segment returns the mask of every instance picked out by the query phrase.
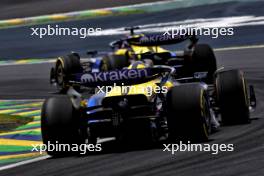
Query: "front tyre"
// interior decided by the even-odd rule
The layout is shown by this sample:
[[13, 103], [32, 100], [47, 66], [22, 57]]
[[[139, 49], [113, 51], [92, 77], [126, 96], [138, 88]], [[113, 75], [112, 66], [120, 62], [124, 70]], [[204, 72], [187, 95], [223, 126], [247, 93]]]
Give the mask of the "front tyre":
[[217, 98], [217, 101], [219, 105], [223, 125], [241, 124], [248, 123], [250, 122], [249, 103], [247, 88], [246, 81], [243, 72], [238, 70], [226, 70], [228, 71], [224, 71], [217, 73], [216, 81], [215, 82]]

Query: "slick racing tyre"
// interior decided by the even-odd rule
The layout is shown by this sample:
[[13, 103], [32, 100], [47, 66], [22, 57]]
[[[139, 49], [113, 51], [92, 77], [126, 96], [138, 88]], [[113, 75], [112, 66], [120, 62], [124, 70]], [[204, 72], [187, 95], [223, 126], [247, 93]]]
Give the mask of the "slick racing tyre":
[[197, 44], [194, 48], [190, 61], [188, 61], [188, 70], [192, 71], [191, 72], [191, 73], [198, 72], [208, 72], [207, 76], [206, 83], [211, 84], [213, 84], [214, 80], [214, 74], [217, 68], [217, 65], [216, 58], [212, 49], [209, 45], [205, 44]]
[[207, 95], [206, 91], [200, 83], [189, 83], [173, 87], [167, 94], [166, 100], [167, 102], [167, 118], [169, 134], [169, 140], [178, 140], [200, 142], [207, 141], [211, 130], [211, 118], [209, 101]]
[[82, 68], [79, 56], [78, 56], [75, 54], [70, 54], [63, 57], [58, 58], [56, 62], [55, 70], [53, 71], [54, 77], [59, 89], [62, 93], [65, 93], [68, 89], [69, 85], [68, 84], [68, 76], [72, 74], [77, 73], [82, 71]]
[[102, 59], [101, 70], [101, 71], [105, 71], [116, 70], [121, 69], [128, 66], [129, 64], [128, 57], [127, 57], [124, 55], [107, 55]]
[[[43, 142], [46, 146], [50, 145], [63, 144], [71, 145], [72, 144], [79, 144], [81, 140], [79, 126], [79, 115], [72, 105], [71, 100], [67, 97], [56, 97], [45, 100], [45, 101], [42, 107], [41, 118], [41, 129]], [[60, 156], [68, 154], [73, 154], [69, 151], [47, 150], [47, 153], [52, 156]]]
[[249, 102], [246, 82], [242, 71], [236, 70], [227, 70], [229, 71], [224, 71], [217, 73], [216, 81], [215, 82], [217, 98], [219, 106], [222, 119], [222, 123], [225, 125], [239, 124], [248, 123], [250, 122], [249, 115]]

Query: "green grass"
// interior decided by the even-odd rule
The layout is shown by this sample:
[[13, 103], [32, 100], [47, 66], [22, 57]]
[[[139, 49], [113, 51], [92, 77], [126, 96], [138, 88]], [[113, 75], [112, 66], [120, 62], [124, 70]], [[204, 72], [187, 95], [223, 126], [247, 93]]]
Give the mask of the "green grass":
[[7, 132], [11, 131], [30, 122], [33, 121], [33, 117], [28, 117], [12, 115], [0, 114], [0, 133]]

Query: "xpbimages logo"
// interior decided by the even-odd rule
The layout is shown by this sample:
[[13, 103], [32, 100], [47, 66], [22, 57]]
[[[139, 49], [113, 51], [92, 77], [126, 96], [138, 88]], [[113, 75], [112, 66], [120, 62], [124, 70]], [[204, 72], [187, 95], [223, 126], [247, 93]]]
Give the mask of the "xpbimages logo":
[[41, 154], [43, 154], [48, 151], [52, 152], [56, 151], [57, 152], [77, 152], [81, 154], [85, 154], [88, 152], [97, 152], [102, 151], [102, 149], [101, 144], [65, 144], [59, 143], [57, 140], [56, 143], [51, 143], [49, 140], [47, 144], [38, 144], [36, 145], [32, 144], [32, 152], [38, 152]]
[[194, 36], [192, 35], [199, 36], [210, 36], [214, 39], [219, 37], [220, 36], [233, 36], [234, 34], [234, 28], [230, 27], [194, 27], [186, 25], [185, 26], [179, 25], [181, 26], [177, 26], [169, 28], [164, 28], [165, 33], [164, 31], [163, 35], [166, 36], [170, 36], [173, 38], [177, 38], [180, 36]]
[[163, 150], [164, 152], [168, 152], [172, 154], [173, 155], [177, 153], [178, 152], [209, 152], [214, 155], [218, 154], [220, 152], [230, 152], [234, 151], [234, 144], [205, 144], [207, 143], [201, 144], [193, 144], [188, 141], [188, 143], [183, 143], [181, 140], [179, 143], [175, 144], [163, 144], [164, 149]]
[[100, 35], [100, 33], [102, 30], [102, 28], [96, 28], [90, 27], [88, 28], [84, 27], [80, 28], [74, 27], [62, 27], [58, 25], [46, 25], [48, 26], [40, 27], [35, 27], [37, 28], [32, 27], [30, 28], [31, 30], [31, 36], [36, 36], [40, 38], [41, 39], [48, 36], [76, 36], [82, 39], [89, 37], [87, 36], [96, 35]]
[[166, 86], [157, 86], [153, 87], [153, 86], [132, 85], [128, 85], [128, 86], [123, 83], [119, 84], [122, 86], [118, 86], [115, 82], [113, 85], [107, 86], [97, 86], [98, 91], [96, 92], [97, 94], [104, 93], [102, 94], [109, 93], [118, 94], [120, 93], [124, 95], [124, 94], [128, 94], [130, 92], [139, 92], [143, 93], [143, 92], [148, 96], [150, 96], [154, 94], [166, 94], [168, 91], [168, 87]]
[[147, 69], [122, 69], [124, 70], [115, 71], [103, 72], [95, 73], [91, 73], [83, 74], [80, 79], [82, 83], [89, 83], [101, 81], [112, 81], [125, 80], [141, 78], [150, 76]]

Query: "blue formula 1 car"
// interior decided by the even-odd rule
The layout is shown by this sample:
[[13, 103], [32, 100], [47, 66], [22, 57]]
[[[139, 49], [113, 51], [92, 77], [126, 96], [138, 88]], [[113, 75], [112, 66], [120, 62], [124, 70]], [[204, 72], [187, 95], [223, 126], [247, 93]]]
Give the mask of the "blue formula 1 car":
[[[196, 72], [207, 72], [208, 76], [206, 82], [209, 83], [213, 83], [213, 75], [217, 68], [216, 65], [216, 60], [212, 48], [206, 44], [198, 44], [198, 39], [194, 36], [168, 36], [161, 34], [135, 34], [134, 30], [138, 28], [131, 27], [126, 30], [130, 30], [130, 35], [129, 35], [122, 39], [111, 42], [110, 45], [113, 51], [111, 52], [104, 52], [90, 51], [87, 58], [80, 58], [79, 54], [74, 53], [58, 58], [50, 73], [50, 83], [54, 85], [62, 92], [66, 93], [70, 85], [68, 81], [64, 75], [77, 73], [81, 72], [85, 73], [106, 71], [124, 68], [137, 61], [141, 61], [150, 66], [155, 65], [164, 65], [173, 66], [182, 65], [184, 66], [181, 73], [183, 78], [191, 76]], [[182, 53], [170, 51], [161, 47], [163, 45], [170, 45], [179, 43], [188, 39], [190, 43]], [[75, 89], [79, 89], [79, 85], [75, 85]]]
[[[42, 107], [41, 120], [41, 129], [44, 144], [56, 144], [60, 143], [69, 145], [86, 143], [95, 144], [99, 138], [114, 137], [120, 144], [145, 143], [151, 144], [165, 140], [189, 140], [193, 142], [207, 141], [213, 130], [219, 127], [219, 122], [224, 125], [241, 124], [250, 122], [250, 109], [255, 108], [256, 102], [253, 86], [250, 86], [249, 91], [242, 71], [236, 70], [218, 70], [215, 74], [214, 80], [212, 84], [208, 84], [203, 81], [205, 75], [196, 71], [192, 77], [182, 77], [180, 69], [164, 65], [148, 67], [142, 62], [138, 61], [124, 69], [94, 73], [85, 73], [81, 72], [73, 74], [65, 75], [68, 81], [71, 85], [68, 91], [68, 96], [63, 95], [46, 99]], [[90, 97], [84, 97], [73, 88], [74, 84], [86, 87], [98, 87], [99, 91]], [[53, 156], [64, 155], [66, 151], [46, 151]]]

